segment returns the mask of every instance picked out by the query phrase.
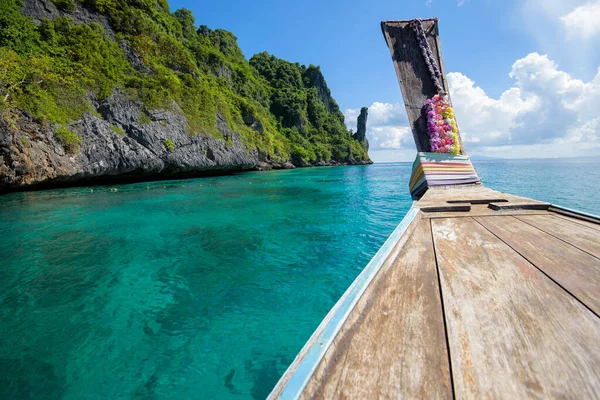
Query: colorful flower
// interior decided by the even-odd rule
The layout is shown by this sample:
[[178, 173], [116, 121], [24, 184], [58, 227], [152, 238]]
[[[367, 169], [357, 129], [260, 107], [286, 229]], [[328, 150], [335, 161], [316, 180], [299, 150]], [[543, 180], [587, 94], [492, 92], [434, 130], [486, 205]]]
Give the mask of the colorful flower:
[[425, 114], [427, 117], [427, 132], [430, 139], [430, 151], [435, 152], [457, 154], [461, 151], [458, 136], [458, 131], [452, 108], [449, 104], [447, 96], [441, 96], [437, 94], [425, 102]]

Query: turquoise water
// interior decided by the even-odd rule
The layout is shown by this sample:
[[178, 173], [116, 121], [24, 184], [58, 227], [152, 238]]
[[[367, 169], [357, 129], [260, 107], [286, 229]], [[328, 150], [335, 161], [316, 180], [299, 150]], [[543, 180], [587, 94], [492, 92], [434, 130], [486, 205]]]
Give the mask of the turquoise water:
[[565, 207], [593, 214], [600, 215], [600, 161], [592, 158], [582, 159], [542, 159], [473, 161], [476, 170], [485, 185], [494, 189], [513, 194], [548, 202]]
[[[381, 165], [260, 172], [223, 177], [18, 193], [0, 196], [0, 399], [161, 398], [245, 399], [265, 397], [324, 316], [397, 225], [412, 204], [407, 192], [410, 164]], [[476, 162], [476, 168], [490, 187], [600, 214], [600, 163], [536, 162]]]

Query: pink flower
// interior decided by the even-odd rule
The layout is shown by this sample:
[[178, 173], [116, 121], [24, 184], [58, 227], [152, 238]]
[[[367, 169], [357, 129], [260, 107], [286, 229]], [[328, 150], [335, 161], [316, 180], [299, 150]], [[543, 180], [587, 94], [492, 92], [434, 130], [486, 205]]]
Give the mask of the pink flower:
[[452, 113], [452, 109], [448, 103], [446, 97], [438, 94], [426, 100], [424, 105], [424, 109], [427, 119], [427, 133], [430, 139], [430, 151], [444, 153], [451, 152], [454, 154], [458, 153], [458, 146], [453, 136], [456, 133], [453, 133], [455, 124]]

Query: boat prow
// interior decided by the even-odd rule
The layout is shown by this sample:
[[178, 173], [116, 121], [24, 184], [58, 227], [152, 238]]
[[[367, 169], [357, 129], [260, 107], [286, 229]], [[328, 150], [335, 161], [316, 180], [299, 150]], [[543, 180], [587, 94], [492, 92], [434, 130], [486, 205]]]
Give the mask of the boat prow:
[[270, 394], [269, 399], [326, 398], [370, 399], [375, 398], [600, 398], [600, 218], [543, 202], [499, 192], [483, 186], [469, 168], [458, 162], [466, 157], [460, 136], [447, 147], [459, 142], [461, 151], [447, 157], [426, 155], [430, 144], [421, 109], [425, 100], [446, 89], [445, 74], [437, 88], [430, 83], [418, 49], [414, 30], [425, 35], [431, 51], [424, 55], [437, 61], [443, 71], [436, 20], [383, 22], [382, 27], [398, 76], [418, 151], [426, 156], [416, 158], [410, 192], [416, 200], [407, 215], [319, 326]]
[[320, 398], [524, 398], [535, 397], [598, 398], [600, 393], [600, 220], [596, 217], [525, 198], [509, 195], [477, 185], [429, 189], [420, 201], [415, 203], [402, 222], [326, 317], [278, 383], [269, 399]]

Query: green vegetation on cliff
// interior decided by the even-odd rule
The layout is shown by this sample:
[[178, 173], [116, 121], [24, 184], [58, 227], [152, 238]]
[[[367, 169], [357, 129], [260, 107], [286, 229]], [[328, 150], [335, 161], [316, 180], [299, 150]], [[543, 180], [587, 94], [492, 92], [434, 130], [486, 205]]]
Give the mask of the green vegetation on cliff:
[[[5, 119], [17, 118], [16, 109], [26, 110], [40, 123], [63, 126], [89, 112], [96, 113], [89, 98], [105, 99], [116, 89], [123, 91], [132, 99], [140, 100], [147, 109], [167, 109], [182, 113], [187, 117], [189, 134], [220, 135], [217, 125], [218, 115], [233, 129], [242, 135], [249, 147], [255, 147], [269, 158], [280, 162], [292, 159], [296, 163], [327, 161], [369, 160], [366, 150], [353, 138], [345, 127], [343, 114], [331, 96], [319, 68], [285, 61], [265, 53], [256, 54], [248, 61], [242, 53], [233, 34], [223, 30], [212, 30], [205, 26], [196, 29], [194, 18], [189, 10], [183, 9], [171, 13], [167, 1], [160, 0], [52, 0], [54, 6], [63, 12], [62, 16], [36, 22], [22, 12], [23, 3], [19, 0], [0, 0], [0, 111]], [[73, 16], [84, 8], [100, 22], [83, 23]], [[109, 22], [111, 29], [103, 28], [101, 23], [104, 16]]]

